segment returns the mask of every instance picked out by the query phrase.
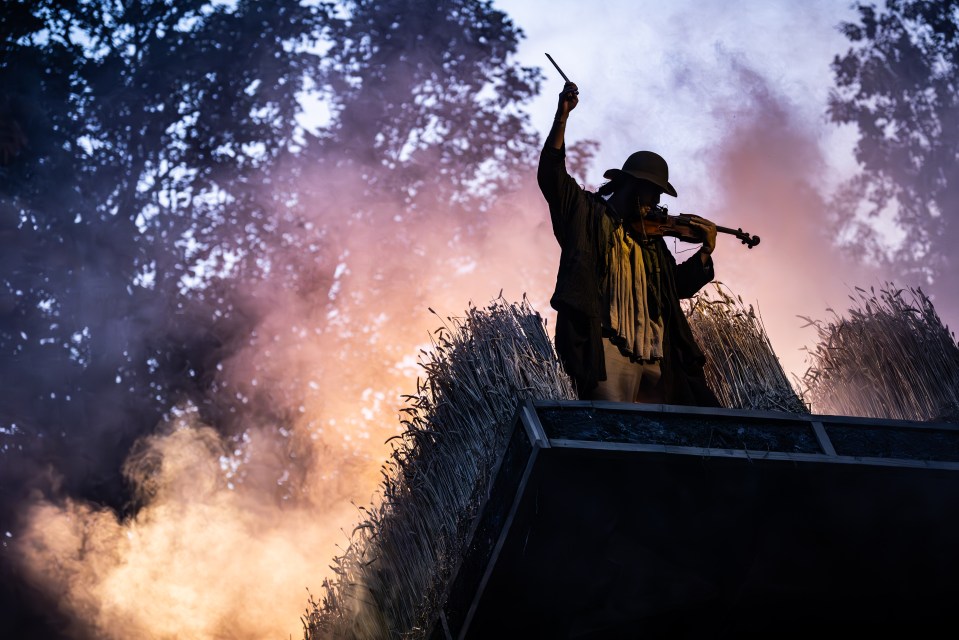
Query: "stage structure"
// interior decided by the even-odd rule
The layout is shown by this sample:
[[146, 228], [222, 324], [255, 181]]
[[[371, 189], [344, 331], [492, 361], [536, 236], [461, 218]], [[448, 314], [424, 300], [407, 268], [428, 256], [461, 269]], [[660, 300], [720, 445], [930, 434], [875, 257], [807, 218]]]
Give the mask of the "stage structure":
[[805, 636], [833, 629], [916, 632], [951, 624], [959, 589], [959, 425], [773, 412], [595, 402], [526, 400], [519, 405], [504, 454], [499, 459], [490, 490], [473, 527], [468, 547], [447, 591], [444, 605], [428, 634], [432, 640], [502, 637], [556, 638]]

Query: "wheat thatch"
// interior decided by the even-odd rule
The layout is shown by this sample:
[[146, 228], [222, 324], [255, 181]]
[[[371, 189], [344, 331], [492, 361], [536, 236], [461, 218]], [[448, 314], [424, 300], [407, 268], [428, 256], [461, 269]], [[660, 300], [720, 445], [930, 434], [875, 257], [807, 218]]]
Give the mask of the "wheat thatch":
[[750, 304], [747, 308], [740, 297], [732, 295], [722, 283], [716, 282], [699, 293], [686, 304], [687, 317], [697, 343], [706, 355], [705, 375], [708, 384], [724, 407], [728, 408], [783, 411], [808, 414], [808, 408], [790, 383], [771, 346], [760, 316]]
[[390, 459], [384, 467], [380, 504], [362, 510], [364, 520], [355, 528], [346, 551], [334, 560], [335, 579], [325, 582], [322, 603], [312, 599], [303, 620], [306, 640], [365, 638], [423, 638], [439, 610], [448, 584], [465, 549], [469, 528], [489, 489], [493, 467], [506, 441], [514, 412], [520, 399], [576, 399], [571, 382], [560, 366], [543, 321], [524, 298], [523, 303], [508, 303], [500, 297], [484, 309], [470, 308], [465, 318], [452, 318], [433, 335], [433, 348], [420, 359], [427, 378], [408, 399], [402, 434], [395, 438]]
[[[520, 305], [499, 299], [484, 309], [471, 307], [464, 318], [451, 318], [433, 335], [433, 348], [420, 360], [426, 376], [414, 395], [407, 396], [403, 433], [395, 439], [391, 456], [384, 467], [379, 504], [361, 509], [363, 515], [342, 555], [334, 559], [335, 579], [324, 582], [324, 595], [319, 603], [312, 598], [303, 620], [306, 640], [368, 638], [423, 638], [430, 628], [467, 544], [468, 533], [488, 491], [495, 462], [502, 452], [517, 403], [523, 399], [576, 399], [572, 384], [562, 369], [542, 319], [524, 299]], [[805, 411], [773, 353], [758, 315], [717, 286], [714, 295], [701, 294], [687, 307], [691, 326], [708, 357], [707, 378], [722, 402], [729, 407]]]
[[919, 289], [901, 289], [888, 282], [877, 294], [874, 287], [867, 291], [856, 286], [856, 296], [849, 296], [853, 303], [846, 318], [836, 315], [832, 322], [824, 322], [803, 318], [818, 330], [819, 344], [810, 353], [811, 364], [804, 376], [805, 393], [818, 413], [923, 421], [939, 419], [954, 419], [959, 412], [959, 349], [955, 337], [941, 321], [928, 297]]

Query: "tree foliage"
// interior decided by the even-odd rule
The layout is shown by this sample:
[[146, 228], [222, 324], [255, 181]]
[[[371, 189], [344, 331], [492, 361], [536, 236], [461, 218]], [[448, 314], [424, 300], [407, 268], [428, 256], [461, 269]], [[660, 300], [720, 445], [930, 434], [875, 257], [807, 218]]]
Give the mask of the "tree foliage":
[[[489, 2], [446, 1], [427, 3], [400, 0], [344, 2], [350, 17], [326, 54], [334, 67], [342, 70], [329, 86], [336, 113], [337, 161], [379, 166], [390, 176], [386, 188], [400, 190], [413, 205], [423, 184], [433, 184], [439, 191], [439, 201], [451, 203], [473, 195], [484, 195], [518, 168], [528, 166], [528, 150], [536, 144], [518, 107], [538, 90], [537, 72], [509, 63], [520, 34], [504, 13], [493, 10]], [[482, 206], [482, 198], [473, 205]]]
[[[239, 397], [218, 387], [217, 367], [251, 337], [261, 306], [249, 303], [258, 290], [288, 289], [342, 312], [347, 302], [327, 296], [343, 260], [343, 240], [359, 225], [386, 229], [399, 253], [412, 238], [396, 225], [442, 207], [466, 234], [483, 232], [483, 212], [498, 193], [510, 190], [510, 171], [530, 166], [534, 144], [521, 104], [538, 90], [538, 71], [520, 67], [511, 59], [522, 33], [486, 0], [311, 2], [205, 1], [151, 2], [21, 0], [4, 3], [0, 55], [0, 369], [6, 389], [0, 403], [0, 456], [68, 461], [72, 450], [88, 452], [60, 470], [69, 489], [115, 503], [119, 464], [134, 438], [148, 430], [181, 395], [206, 399], [203, 409], [229, 421]], [[304, 103], [329, 116], [313, 123], [304, 119]]]
[[[852, 44], [849, 50], [832, 63], [836, 83], [829, 102], [829, 115], [834, 122], [854, 125], [860, 134], [855, 153], [863, 173], [846, 185], [840, 196], [841, 222], [855, 233], [868, 230], [869, 220], [891, 210], [906, 239], [892, 258], [906, 271], [920, 272], [930, 282], [950, 277], [957, 263], [954, 253], [959, 241], [959, 7], [953, 2], [933, 2], [926, 0], [887, 0], [881, 9], [871, 3], [858, 4], [859, 21], [842, 24], [840, 28]], [[861, 211], [860, 203], [867, 203], [865, 223]]]
[[[45, 455], [61, 460], [67, 482], [102, 499], [116, 501], [115, 472], [132, 439], [155, 423], [177, 389], [193, 390], [210, 383], [203, 370], [215, 364], [218, 350], [245, 322], [229, 313], [236, 301], [219, 295], [209, 300], [218, 278], [196, 285], [196, 272], [231, 276], [224, 263], [232, 256], [251, 256], [268, 240], [269, 219], [257, 185], [269, 182], [273, 159], [287, 151], [293, 136], [303, 73], [314, 57], [282, 43], [317, 35], [328, 12], [325, 6], [287, 8], [257, 3], [238, 4], [231, 9], [202, 2], [156, 3], [15, 2], [0, 65], [8, 125], [22, 131], [25, 143], [0, 173], [5, 217], [2, 340], [5, 376], [15, 387], [2, 408], [6, 430], [28, 435], [27, 448], [34, 448], [43, 434]], [[80, 448], [91, 455], [81, 469], [68, 468], [76, 458], [62, 454]]]

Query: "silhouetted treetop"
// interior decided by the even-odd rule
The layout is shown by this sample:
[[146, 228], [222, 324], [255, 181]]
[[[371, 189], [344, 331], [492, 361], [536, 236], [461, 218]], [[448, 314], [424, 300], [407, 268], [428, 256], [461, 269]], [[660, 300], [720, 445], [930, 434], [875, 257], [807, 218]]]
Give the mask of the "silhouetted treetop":
[[837, 56], [832, 64], [836, 85], [829, 102], [829, 114], [834, 122], [855, 125], [860, 134], [855, 153], [864, 173], [846, 186], [841, 198], [843, 222], [857, 226], [856, 202], [869, 202], [869, 215], [876, 216], [887, 207], [895, 207], [894, 219], [908, 235], [895, 257], [903, 267], [918, 271], [931, 280], [951, 276], [956, 264], [954, 253], [959, 241], [959, 7], [953, 2], [931, 2], [924, 0], [888, 0], [881, 9], [872, 3], [858, 3], [859, 21], [842, 24], [840, 28], [853, 45], [843, 56]]
[[[237, 396], [217, 386], [217, 366], [250, 340], [263, 305], [251, 304], [252, 282], [271, 283], [258, 291], [289, 289], [345, 316], [348, 301], [327, 295], [341, 266], [350, 220], [379, 224], [397, 219], [414, 220], [438, 210], [449, 213], [450, 237], [467, 225], [474, 233], [486, 223], [482, 213], [498, 194], [510, 192], [516, 172], [531, 168], [537, 144], [522, 106], [538, 89], [539, 71], [520, 67], [512, 58], [522, 34], [504, 14], [482, 0], [352, 2], [152, 1], [112, 2], [21, 0], [4, 3], [0, 49], [0, 373], [9, 384], [0, 402], [0, 432], [54, 435], [35, 444], [65, 453], [79, 447], [90, 452], [84, 464], [60, 470], [85, 490], [112, 483], [132, 438], [154, 427], [160, 414], [180, 395], [205, 397], [204, 407], [227, 423]], [[420, 282], [413, 263], [384, 284], [371, 283], [369, 297], [381, 286], [415, 288]], [[415, 237], [399, 228], [390, 238], [392, 252], [404, 252]]]

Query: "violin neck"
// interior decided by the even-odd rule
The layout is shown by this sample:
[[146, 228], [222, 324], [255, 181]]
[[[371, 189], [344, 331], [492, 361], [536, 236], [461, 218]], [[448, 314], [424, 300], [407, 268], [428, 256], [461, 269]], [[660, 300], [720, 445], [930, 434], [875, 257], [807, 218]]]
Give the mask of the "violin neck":
[[751, 249], [753, 247], [759, 244], [760, 240], [758, 236], [752, 236], [741, 229], [733, 229], [725, 227], [717, 226], [717, 232], [720, 232], [730, 234], [738, 238]]

